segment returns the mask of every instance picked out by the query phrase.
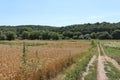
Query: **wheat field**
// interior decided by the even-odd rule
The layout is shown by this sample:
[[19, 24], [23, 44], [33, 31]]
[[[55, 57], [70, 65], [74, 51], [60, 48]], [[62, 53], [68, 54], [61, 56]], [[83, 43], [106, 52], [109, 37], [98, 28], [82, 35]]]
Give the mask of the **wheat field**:
[[[75, 58], [79, 55], [86, 51], [90, 48], [90, 42], [86, 41], [39, 41], [37, 40], [33, 41], [27, 40], [23, 40], [25, 41], [2, 41], [0, 45], [0, 80], [38, 80], [51, 79], [51, 78], [56, 76], [59, 72], [63, 70], [75, 62], [74, 59]], [[10, 43], [12, 44], [9, 44]]]

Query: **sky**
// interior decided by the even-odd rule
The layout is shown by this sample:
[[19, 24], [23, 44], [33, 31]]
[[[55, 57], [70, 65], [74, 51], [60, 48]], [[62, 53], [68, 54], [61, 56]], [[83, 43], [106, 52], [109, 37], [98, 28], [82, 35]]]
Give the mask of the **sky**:
[[119, 22], [120, 20], [120, 0], [0, 0], [0, 25], [42, 25], [59, 26], [63, 26], [75, 24], [93, 23], [100, 22], [104, 22], [104, 21], [113, 23], [115, 22]]

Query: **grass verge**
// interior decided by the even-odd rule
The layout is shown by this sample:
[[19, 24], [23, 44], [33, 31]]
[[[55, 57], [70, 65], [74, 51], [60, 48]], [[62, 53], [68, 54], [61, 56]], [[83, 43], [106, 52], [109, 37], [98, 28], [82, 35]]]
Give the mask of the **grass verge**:
[[104, 49], [107, 55], [112, 58], [115, 59], [120, 65], [120, 49], [116, 48], [112, 48], [112, 47], [105, 46]]
[[110, 80], [120, 80], [120, 71], [115, 67], [114, 67], [112, 63], [108, 62], [105, 64], [105, 71], [108, 73], [106, 73], [109, 79]]
[[[93, 55], [93, 50], [94, 52], [93, 47], [91, 50], [83, 54], [86, 55], [80, 62], [79, 61], [77, 65], [73, 70], [66, 72], [66, 76], [65, 76], [64, 80], [80, 80], [82, 76], [83, 71], [85, 71], [85, 69], [89, 61]], [[81, 57], [81, 56], [80, 55], [80, 57]]]

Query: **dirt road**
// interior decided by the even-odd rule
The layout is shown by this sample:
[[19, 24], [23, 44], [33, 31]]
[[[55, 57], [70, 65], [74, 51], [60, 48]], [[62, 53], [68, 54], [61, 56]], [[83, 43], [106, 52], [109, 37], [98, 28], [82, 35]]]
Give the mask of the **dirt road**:
[[[97, 45], [97, 49], [98, 57], [95, 55], [91, 58], [86, 68], [85, 72], [83, 72], [82, 76], [83, 77], [79, 79], [81, 80], [85, 80], [85, 78], [90, 72], [90, 68], [89, 70], [90, 66], [92, 66], [94, 61], [97, 59], [98, 60], [97, 67], [97, 80], [109, 80], [109, 79], [106, 74], [105, 68], [105, 64], [108, 62], [111, 62], [113, 65], [114, 66], [119, 70], [120, 70], [120, 65], [113, 59], [107, 56], [101, 44], [101, 43]], [[52, 79], [55, 80], [64, 80], [65, 75], [63, 73], [62, 75], [58, 75], [56, 79]], [[77, 65], [73, 65], [73, 67], [75, 66]], [[71, 67], [70, 69], [72, 69]]]
[[99, 54], [98, 59], [98, 63], [97, 72], [98, 72], [97, 76], [97, 80], [108, 80], [108, 77], [106, 75], [106, 71], [105, 73], [104, 66], [105, 60], [104, 56], [101, 56], [100, 46], [98, 45], [97, 44], [98, 52], [98, 56]]

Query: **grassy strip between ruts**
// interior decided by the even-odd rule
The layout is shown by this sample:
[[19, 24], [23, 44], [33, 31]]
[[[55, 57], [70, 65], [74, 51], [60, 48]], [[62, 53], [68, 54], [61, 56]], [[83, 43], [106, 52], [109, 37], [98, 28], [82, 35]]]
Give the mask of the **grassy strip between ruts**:
[[77, 79], [81, 80], [80, 79], [82, 76], [83, 71], [85, 71], [85, 69], [89, 61], [93, 55], [93, 47], [91, 50], [83, 54], [86, 54], [86, 57], [84, 58], [79, 62], [78, 63], [77, 65], [73, 70], [66, 72], [66, 76], [65, 76], [64, 80], [79, 80]]
[[107, 55], [114, 59], [120, 64], [120, 49], [116, 48], [113, 48], [108, 46], [104, 46], [104, 49]]
[[97, 80], [97, 61], [96, 59], [90, 67], [89, 68], [89, 72], [87, 76], [86, 74], [85, 80]]
[[116, 68], [114, 67], [112, 63], [108, 62], [105, 64], [105, 69], [107, 73], [106, 73], [109, 79], [110, 80], [120, 80], [120, 71]]

